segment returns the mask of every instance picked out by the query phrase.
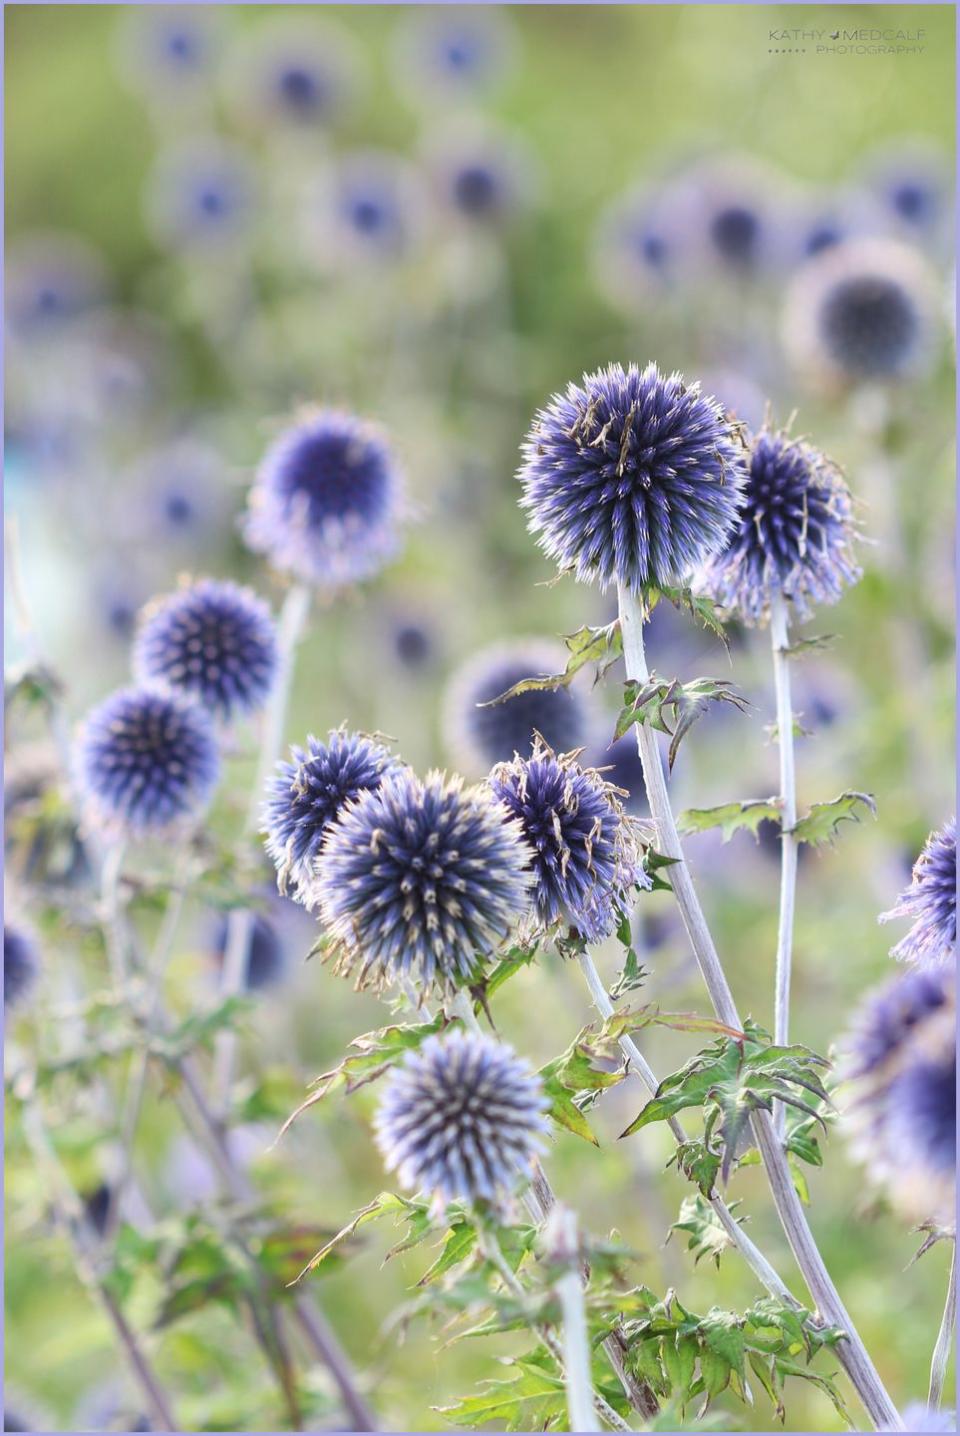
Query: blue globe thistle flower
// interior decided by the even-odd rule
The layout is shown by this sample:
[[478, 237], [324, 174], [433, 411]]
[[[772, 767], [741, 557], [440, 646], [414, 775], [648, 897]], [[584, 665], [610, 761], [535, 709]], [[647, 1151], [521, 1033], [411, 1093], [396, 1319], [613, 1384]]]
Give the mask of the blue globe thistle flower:
[[788, 291], [782, 326], [785, 346], [795, 362], [818, 378], [845, 383], [898, 380], [922, 370], [929, 358], [935, 329], [936, 300], [934, 286], [923, 259], [916, 253], [893, 241], [853, 240], [827, 249], [800, 268]]
[[653, 192], [644, 187], [632, 189], [616, 199], [600, 217], [594, 239], [592, 268], [598, 287], [614, 309], [646, 307], [653, 296], [660, 296], [674, 284], [685, 255], [685, 243], [671, 210], [669, 191]]
[[182, 102], [185, 96], [200, 89], [209, 76], [216, 53], [218, 20], [203, 7], [163, 5], [136, 10], [128, 14], [121, 32], [120, 62], [130, 84], [140, 90], [145, 87], [150, 96]]
[[955, 976], [952, 970], [912, 970], [888, 984], [864, 1003], [847, 1043], [847, 1075], [852, 1081], [850, 1120], [855, 1154], [867, 1164], [874, 1179], [888, 1189], [896, 1206], [919, 1219], [944, 1219], [953, 1206], [952, 1189], [955, 1165], [956, 1087]]
[[138, 461], [130, 472], [131, 505], [128, 520], [133, 530], [147, 541], [156, 544], [158, 537], [179, 548], [207, 546], [220, 522], [225, 519], [232, 499], [226, 471], [218, 453], [202, 440], [181, 438], [160, 445]]
[[698, 385], [688, 386], [677, 372], [664, 378], [654, 363], [643, 369], [612, 364], [559, 394], [537, 416], [523, 448], [524, 462], [519, 475], [524, 488], [521, 504], [544, 552], [583, 582], [598, 582], [603, 589], [615, 581], [635, 593], [684, 580], [691, 570], [723, 547], [737, 517], [745, 475], [740, 434], [715, 399], [702, 395]]
[[486, 1036], [455, 1029], [441, 1036], [431, 1036], [390, 1073], [375, 1118], [376, 1139], [388, 1171], [396, 1171], [403, 1188], [431, 1195], [433, 1208], [439, 1215], [449, 1203], [485, 1201], [501, 1209], [512, 1191], [531, 1176], [535, 1157], [544, 1147], [547, 1102], [539, 1076], [507, 1046]]
[[237, 240], [249, 226], [254, 214], [254, 180], [243, 152], [212, 138], [180, 145], [162, 154], [150, 181], [147, 196], [148, 218], [159, 243], [189, 250], [218, 249]]
[[484, 775], [494, 763], [529, 754], [535, 733], [539, 732], [555, 751], [566, 752], [584, 747], [591, 736], [593, 712], [585, 692], [572, 686], [543, 690], [529, 690], [500, 703], [492, 702], [523, 679], [563, 672], [567, 655], [560, 645], [537, 639], [520, 639], [490, 646], [473, 655], [451, 678], [445, 698], [443, 723], [446, 742], [459, 767], [470, 774]]
[[275, 17], [251, 31], [233, 85], [237, 105], [254, 106], [258, 120], [273, 120], [300, 127], [330, 125], [341, 116], [355, 89], [358, 72], [357, 58], [349, 36], [336, 26], [300, 15]]
[[397, 550], [402, 484], [395, 461], [379, 429], [355, 417], [332, 409], [312, 412], [283, 434], [267, 452], [250, 495], [244, 531], [250, 548], [266, 554], [277, 569], [290, 572], [304, 581], [326, 589], [335, 589], [374, 575]]
[[722, 154], [708, 157], [687, 168], [670, 188], [670, 209], [675, 213], [677, 230], [686, 234], [690, 260], [741, 281], [754, 280], [782, 263], [788, 254], [790, 222], [795, 206], [786, 177], [777, 169], [745, 154]]
[[421, 177], [408, 162], [390, 151], [364, 150], [345, 155], [321, 174], [308, 193], [304, 212], [305, 240], [310, 257], [325, 271], [375, 268], [404, 261], [421, 235], [426, 211], [424, 187]]
[[88, 311], [103, 299], [106, 287], [102, 261], [80, 238], [69, 234], [41, 233], [22, 237], [10, 246], [6, 261], [4, 279], [6, 319], [11, 335], [25, 338], [60, 332], [63, 326]]
[[419, 671], [429, 664], [435, 655], [436, 647], [435, 635], [427, 623], [414, 618], [407, 618], [394, 625], [391, 634], [391, 645], [394, 655], [402, 666], [411, 670]]
[[410, 12], [398, 30], [397, 59], [398, 81], [417, 106], [431, 101], [466, 99], [489, 87], [503, 76], [510, 62], [513, 36], [499, 13], [478, 9], [447, 10], [433, 7], [426, 10]]
[[23, 1002], [29, 995], [38, 978], [40, 963], [35, 940], [22, 927], [4, 923], [4, 975], [3, 998], [5, 1008], [12, 1009]]
[[520, 827], [486, 789], [463, 787], [462, 780], [431, 771], [422, 783], [409, 770], [387, 776], [377, 790], [363, 794], [345, 809], [327, 836], [314, 868], [322, 921], [338, 955], [337, 971], [356, 972], [358, 989], [373, 983], [379, 987], [409, 977], [418, 987], [447, 991], [471, 979], [526, 909], [531, 881], [528, 849]]
[[134, 649], [134, 668], [139, 681], [196, 699], [214, 715], [226, 721], [263, 707], [276, 679], [278, 656], [276, 628], [268, 606], [250, 590], [230, 581], [202, 579], [155, 600], [144, 610]]
[[[289, 969], [289, 953], [277, 922], [265, 913], [255, 912], [248, 951], [245, 990], [249, 992], [260, 992], [276, 986], [283, 981]], [[228, 940], [229, 921], [225, 913], [216, 920], [210, 935], [211, 950], [218, 964], [222, 966]]]
[[881, 923], [907, 916], [915, 919], [910, 931], [890, 952], [897, 959], [922, 964], [943, 963], [956, 956], [956, 900], [957, 878], [956, 845], [956, 821], [953, 817], [941, 830], [931, 833], [913, 868], [911, 883], [900, 895], [894, 908], [880, 917]]
[[650, 886], [641, 869], [637, 835], [619, 800], [621, 795], [595, 770], [583, 768], [570, 756], [558, 756], [538, 738], [529, 757], [496, 765], [488, 778], [490, 789], [510, 815], [519, 821], [532, 852], [535, 886], [531, 897], [537, 921], [546, 928], [561, 920], [577, 928], [591, 942], [600, 941], [615, 929], [620, 912], [630, 907], [629, 890], [636, 884]]
[[475, 125], [460, 128], [444, 137], [428, 157], [428, 166], [435, 175], [440, 198], [445, 206], [469, 223], [490, 225], [502, 222], [521, 209], [529, 207], [535, 197], [537, 188], [535, 168], [530, 155], [521, 141], [509, 133]]
[[935, 1410], [918, 1401], [907, 1405], [902, 1412], [904, 1429], [910, 1433], [931, 1432], [956, 1432], [956, 1411], [943, 1409]]
[[151, 835], [161, 836], [197, 815], [209, 801], [219, 773], [219, 754], [211, 720], [200, 706], [154, 689], [130, 688], [114, 693], [86, 717], [75, 748], [76, 776], [88, 815], [103, 830], [135, 837]]
[[698, 581], [717, 602], [736, 613], [749, 625], [767, 620], [772, 602], [778, 595], [790, 601], [801, 618], [809, 616], [812, 604], [837, 602], [845, 584], [854, 583], [861, 575], [851, 553], [856, 535], [851, 494], [834, 463], [803, 440], [765, 426], [749, 443], [749, 464], [738, 523], [724, 550], [707, 562]]
[[310, 735], [305, 748], [291, 747], [291, 761], [278, 763], [275, 776], [269, 780], [263, 815], [266, 851], [277, 867], [279, 893], [293, 897], [309, 909], [318, 901], [313, 868], [326, 834], [347, 806], [364, 793], [378, 789], [385, 776], [399, 770], [401, 764], [381, 742], [362, 734], [351, 733], [342, 728], [331, 731], [324, 743]]
[[950, 166], [942, 149], [923, 139], [912, 139], [891, 147], [887, 145], [873, 155], [866, 166], [868, 183], [885, 216], [904, 234], [916, 239], [927, 239], [940, 231], [950, 209]]

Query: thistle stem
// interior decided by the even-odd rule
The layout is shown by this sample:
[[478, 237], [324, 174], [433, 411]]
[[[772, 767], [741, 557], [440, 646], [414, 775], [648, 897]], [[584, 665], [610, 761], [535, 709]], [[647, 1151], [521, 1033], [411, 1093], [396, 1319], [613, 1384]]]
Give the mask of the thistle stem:
[[[903, 1430], [903, 1424], [841, 1300], [821, 1256], [792, 1181], [786, 1157], [767, 1112], [756, 1111], [751, 1123], [780, 1221], [811, 1296], [822, 1319], [845, 1330], [845, 1336], [837, 1345], [836, 1352], [876, 1429]], [[740, 1017], [698, 898], [681, 845], [663, 773], [655, 735], [647, 720], [636, 723], [638, 748], [660, 853], [674, 861], [669, 871], [673, 892], [717, 1017], [728, 1026], [743, 1029]], [[643, 610], [637, 598], [622, 586], [618, 591], [623, 648], [627, 677], [645, 683], [649, 677], [643, 643]]]
[[939, 1410], [941, 1406], [946, 1373], [950, 1355], [954, 1349], [957, 1308], [957, 1264], [956, 1241], [954, 1236], [952, 1243], [951, 1263], [944, 1311], [932, 1358], [928, 1398], [928, 1407]]
[[[736, 1220], [721, 1197], [715, 1193], [709, 1198], [710, 1204], [735, 1247], [762, 1284], [771, 1295], [792, 1304], [794, 1298], [774, 1268]], [[651, 1095], [655, 1095], [658, 1087], [656, 1076], [632, 1037], [625, 1034], [618, 1038], [618, 1044], [631, 1069], [643, 1083]], [[605, 1020], [614, 1015], [615, 1010], [590, 954], [585, 952], [579, 959], [579, 965], [585, 977], [597, 1009]], [[668, 1127], [679, 1145], [687, 1140], [685, 1130], [675, 1116], [668, 1120]]]
[[557, 1233], [565, 1251], [570, 1252], [571, 1264], [555, 1284], [563, 1315], [563, 1344], [565, 1379], [567, 1394], [569, 1428], [570, 1432], [592, 1432], [599, 1429], [595, 1407], [583, 1286], [576, 1265], [577, 1239], [576, 1217], [570, 1208], [556, 1214]]
[[[789, 1044], [789, 1015], [798, 847], [793, 831], [797, 822], [794, 734], [789, 651], [789, 621], [786, 601], [780, 593], [772, 600], [770, 628], [776, 699], [780, 781], [781, 827], [781, 871], [775, 987], [774, 1043], [778, 1045]], [[781, 1103], [775, 1110], [774, 1122], [776, 1133], [782, 1142], [785, 1130], [785, 1108]]]
[[[296, 584], [288, 591], [281, 613], [278, 628], [278, 670], [264, 719], [257, 768], [242, 835], [247, 838], [256, 828], [265, 785], [281, 751], [292, 684], [296, 649], [308, 617], [311, 603], [311, 590], [303, 584]], [[246, 985], [250, 947], [256, 914], [248, 908], [235, 908], [229, 914], [220, 988], [223, 999], [239, 995]], [[223, 1115], [228, 1109], [237, 1045], [237, 1032], [230, 1027], [219, 1034], [215, 1045], [213, 1089], [216, 1109]]]

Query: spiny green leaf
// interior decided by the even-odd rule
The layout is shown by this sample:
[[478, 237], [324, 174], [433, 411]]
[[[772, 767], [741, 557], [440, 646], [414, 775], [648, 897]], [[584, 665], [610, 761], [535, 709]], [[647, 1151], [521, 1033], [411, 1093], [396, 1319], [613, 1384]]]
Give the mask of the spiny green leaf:
[[618, 973], [614, 983], [609, 992], [610, 999], [615, 1002], [621, 997], [630, 992], [638, 990], [643, 986], [647, 976], [647, 971], [640, 962], [637, 953], [628, 944], [623, 968]]
[[476, 1246], [478, 1235], [475, 1227], [467, 1221], [462, 1221], [454, 1226], [449, 1233], [442, 1253], [420, 1279], [417, 1285], [422, 1287], [431, 1284], [468, 1257]]
[[631, 680], [624, 687], [624, 703], [615, 725], [614, 738], [622, 737], [634, 723], [646, 721], [656, 730], [671, 737], [668, 754], [669, 766], [672, 770], [680, 743], [710, 701], [728, 703], [743, 712], [750, 705], [727, 681], [701, 677], [682, 684], [678, 679], [664, 680], [652, 672], [647, 681], [641, 684]]
[[690, 587], [679, 586], [650, 589], [647, 599], [648, 609], [652, 610], [657, 600], [661, 595], [679, 609], [686, 609], [698, 622], [721, 640], [726, 648], [730, 647], [724, 625], [721, 619], [719, 606], [706, 595], [695, 593]]
[[544, 1091], [550, 1103], [547, 1115], [560, 1126], [598, 1147], [599, 1142], [592, 1130], [588, 1121], [563, 1084], [556, 1076], [544, 1077]]
[[589, 662], [594, 662], [606, 669], [623, 652], [619, 620], [615, 620], [610, 624], [600, 627], [584, 626], [563, 639], [570, 655], [565, 670], [558, 674], [533, 676], [520, 680], [504, 693], [478, 706], [485, 707], [497, 705], [526, 692], [557, 689], [568, 685], [579, 670]]
[[672, 1224], [670, 1231], [682, 1231], [689, 1234], [687, 1248], [695, 1253], [695, 1265], [704, 1255], [712, 1258], [719, 1269], [721, 1253], [731, 1244], [731, 1239], [708, 1201], [701, 1194], [687, 1195], [682, 1202], [678, 1220]]
[[822, 651], [832, 646], [836, 639], [836, 634], [815, 635], [797, 640], [783, 650], [789, 658], [799, 657], [813, 651]]
[[736, 801], [706, 809], [686, 809], [678, 816], [678, 828], [683, 833], [696, 833], [719, 827], [725, 843], [738, 831], [745, 828], [756, 837], [760, 823], [766, 819], [780, 824], [781, 810], [780, 800], [776, 798]]
[[513, 1369], [515, 1374], [504, 1381], [485, 1381], [481, 1393], [463, 1398], [451, 1406], [433, 1408], [458, 1425], [476, 1430], [491, 1422], [507, 1432], [545, 1430], [557, 1427], [566, 1418], [566, 1400], [564, 1382], [559, 1375], [527, 1360], [507, 1359], [504, 1364]]
[[872, 795], [854, 791], [846, 791], [838, 797], [828, 802], [813, 804], [809, 811], [791, 830], [796, 841], [818, 845], [831, 842], [835, 836], [840, 823], [845, 820], [860, 821], [860, 810], [865, 809], [876, 817], [876, 804]]
[[352, 1220], [324, 1245], [320, 1248], [294, 1279], [293, 1284], [300, 1281], [303, 1276], [314, 1270], [342, 1243], [353, 1236], [360, 1227], [388, 1215], [403, 1215], [407, 1212], [416, 1212], [420, 1209], [418, 1204], [390, 1192], [381, 1192], [373, 1201], [359, 1211]]

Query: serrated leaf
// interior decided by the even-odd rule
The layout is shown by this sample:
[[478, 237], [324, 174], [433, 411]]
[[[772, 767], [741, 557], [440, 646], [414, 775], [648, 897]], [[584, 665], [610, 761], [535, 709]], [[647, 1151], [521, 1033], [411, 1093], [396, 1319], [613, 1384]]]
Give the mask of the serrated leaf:
[[555, 1077], [544, 1078], [544, 1091], [550, 1103], [547, 1115], [560, 1126], [598, 1147], [599, 1143], [584, 1115], [560, 1080]]
[[419, 1280], [418, 1286], [422, 1287], [430, 1285], [469, 1256], [476, 1246], [478, 1235], [475, 1226], [464, 1220], [453, 1227], [448, 1236], [441, 1254]]
[[782, 650], [790, 658], [799, 657], [813, 651], [821, 651], [829, 648], [836, 641], [836, 634], [824, 634], [822, 635], [815, 635], [797, 640]]
[[694, 593], [690, 587], [662, 587], [657, 590], [651, 590], [648, 597], [648, 605], [651, 610], [660, 595], [664, 597], [679, 609], [686, 609], [698, 622], [721, 640], [725, 648], [730, 648], [724, 624], [721, 619], [719, 606], [705, 594]]
[[745, 829], [757, 837], [760, 823], [767, 819], [780, 825], [781, 815], [780, 799], [775, 798], [734, 801], [719, 806], [703, 809], [688, 809], [681, 812], [678, 818], [678, 827], [681, 832], [691, 834], [719, 827], [725, 843], [738, 831]]
[[463, 1398], [451, 1406], [433, 1408], [458, 1425], [476, 1430], [489, 1423], [508, 1432], [546, 1430], [555, 1426], [566, 1418], [566, 1398], [563, 1380], [557, 1375], [528, 1361], [508, 1358], [505, 1364], [515, 1369], [515, 1374], [506, 1381], [487, 1381], [483, 1383], [481, 1393]]
[[695, 1182], [703, 1195], [708, 1197], [712, 1194], [720, 1168], [721, 1153], [713, 1149], [701, 1138], [695, 1138], [678, 1144], [667, 1166], [676, 1164], [679, 1170], [691, 1181]]
[[742, 712], [750, 705], [725, 679], [697, 678], [682, 684], [678, 679], [664, 680], [652, 672], [647, 681], [641, 684], [634, 681], [627, 682], [624, 689], [624, 703], [616, 722], [613, 739], [623, 736], [634, 723], [647, 721], [652, 728], [669, 736], [668, 764], [671, 771], [682, 739], [701, 715], [709, 702], [727, 702]]
[[599, 627], [585, 626], [563, 638], [570, 655], [564, 672], [558, 674], [533, 676], [522, 679], [502, 694], [477, 706], [482, 708], [498, 705], [526, 692], [552, 690], [569, 685], [577, 672], [590, 661], [607, 667], [623, 652], [619, 619], [605, 626]]
[[482, 989], [484, 997], [488, 999], [515, 974], [531, 964], [537, 953], [537, 944], [527, 947], [518, 945], [509, 950], [482, 979], [479, 985]]
[[699, 1334], [708, 1348], [738, 1374], [742, 1379], [745, 1375], [745, 1361], [746, 1339], [744, 1332], [744, 1320], [733, 1313], [716, 1308], [712, 1308], [699, 1324]]
[[350, 1238], [364, 1225], [388, 1215], [402, 1214], [406, 1211], [418, 1211], [418, 1205], [390, 1192], [381, 1192], [373, 1201], [356, 1213], [353, 1219], [322, 1247], [312, 1257], [290, 1284], [294, 1285], [301, 1280], [303, 1276], [316, 1269], [325, 1259], [345, 1241]]
[[866, 809], [871, 815], [876, 816], [876, 804], [872, 795], [854, 791], [846, 791], [838, 797], [828, 802], [813, 804], [809, 811], [791, 830], [796, 841], [809, 843], [815, 846], [832, 841], [841, 822], [845, 820], [860, 821], [861, 810]]
[[623, 968], [619, 971], [613, 985], [609, 991], [611, 1001], [616, 1002], [621, 997], [630, 992], [638, 990], [644, 985], [647, 975], [647, 971], [640, 962], [637, 954], [632, 947], [627, 946], [626, 954]]
[[700, 1194], [686, 1196], [681, 1205], [678, 1220], [671, 1225], [670, 1231], [681, 1231], [689, 1234], [687, 1249], [694, 1252], [696, 1265], [704, 1256], [712, 1258], [719, 1269], [721, 1255], [731, 1243], [731, 1239], [708, 1201]]
[[707, 1346], [700, 1350], [700, 1369], [707, 1397], [712, 1398], [720, 1394], [729, 1384], [731, 1367], [729, 1363]]

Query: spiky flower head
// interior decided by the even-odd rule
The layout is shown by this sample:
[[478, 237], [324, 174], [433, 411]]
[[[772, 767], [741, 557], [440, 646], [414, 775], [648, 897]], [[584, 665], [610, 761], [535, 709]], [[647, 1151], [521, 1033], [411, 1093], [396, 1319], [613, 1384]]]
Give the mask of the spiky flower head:
[[322, 922], [333, 941], [340, 971], [357, 973], [357, 986], [384, 985], [407, 977], [420, 986], [450, 990], [473, 976], [526, 909], [531, 882], [528, 849], [519, 826], [485, 788], [464, 788], [462, 780], [431, 771], [422, 783], [409, 769], [388, 775], [376, 791], [367, 792], [349, 805], [329, 832], [314, 868]]
[[120, 836], [161, 836], [198, 814], [209, 801], [219, 773], [219, 753], [211, 719], [199, 705], [152, 688], [129, 688], [114, 693], [86, 717], [75, 748], [76, 775], [87, 814], [98, 827]]
[[736, 519], [746, 472], [738, 430], [715, 399], [702, 395], [698, 385], [688, 386], [678, 373], [665, 377], [652, 362], [644, 370], [615, 364], [584, 377], [582, 385], [570, 384], [563, 395], [557, 394], [537, 416], [523, 448], [523, 507], [545, 553], [583, 582], [598, 582], [605, 590], [613, 581], [635, 593], [680, 582], [697, 566], [722, 548]]
[[267, 452], [250, 495], [244, 533], [250, 548], [266, 554], [275, 567], [323, 589], [336, 589], [365, 578], [378, 571], [397, 549], [401, 483], [395, 461], [379, 429], [351, 415], [333, 410], [315, 410], [281, 435]]
[[591, 942], [602, 940], [614, 930], [620, 913], [629, 907], [628, 891], [636, 884], [650, 886], [642, 871], [636, 830], [622, 808], [621, 794], [594, 769], [580, 767], [575, 755], [558, 755], [537, 737], [529, 756], [496, 765], [487, 782], [506, 810], [519, 821], [532, 852], [536, 883], [531, 897], [538, 922], [548, 927], [561, 919], [576, 928]]
[[902, 380], [924, 367], [931, 353], [936, 307], [935, 289], [925, 261], [916, 252], [896, 242], [865, 239], [834, 245], [800, 268], [787, 294], [782, 327], [785, 346], [797, 364], [817, 378], [845, 384]]
[[276, 628], [268, 606], [249, 589], [228, 581], [202, 579], [154, 600], [144, 611], [134, 649], [134, 669], [139, 680], [193, 698], [218, 717], [228, 721], [238, 714], [252, 712], [264, 705], [275, 681], [278, 659]]
[[901, 893], [894, 908], [880, 916], [881, 923], [906, 916], [915, 919], [910, 931], [890, 952], [897, 959], [926, 965], [942, 963], [956, 958], [956, 898], [957, 894], [956, 819], [952, 818], [941, 830], [931, 833], [914, 866], [910, 885]]
[[444, 731], [447, 745], [462, 769], [472, 774], [485, 774], [494, 763], [529, 754], [536, 732], [558, 751], [569, 751], [584, 746], [591, 737], [592, 713], [588, 698], [577, 686], [527, 690], [501, 702], [493, 702], [523, 680], [563, 672], [567, 656], [560, 645], [534, 638], [494, 644], [473, 655], [451, 678], [444, 701]]
[[946, 1219], [953, 1207], [953, 1179], [956, 1156], [956, 1074], [955, 975], [951, 969], [913, 970], [895, 979], [864, 1003], [847, 1044], [846, 1074], [851, 1080], [852, 1099], [849, 1114], [855, 1154], [865, 1162], [873, 1179], [888, 1189], [896, 1207], [918, 1219]]
[[277, 867], [279, 891], [311, 909], [318, 901], [313, 865], [328, 831], [347, 805], [364, 793], [377, 790], [387, 774], [399, 770], [400, 762], [379, 740], [341, 728], [331, 731], [324, 742], [309, 735], [305, 748], [291, 747], [291, 761], [280, 762], [267, 786], [267, 799], [263, 812], [266, 850]]
[[148, 217], [159, 242], [192, 251], [218, 249], [235, 241], [243, 234], [254, 216], [254, 177], [243, 152], [219, 140], [203, 139], [177, 145], [162, 153], [150, 181], [146, 197]]
[[399, 29], [396, 60], [398, 81], [418, 107], [433, 101], [469, 99], [501, 78], [510, 60], [512, 35], [504, 20], [502, 11], [476, 7], [452, 9], [431, 7], [411, 11]]
[[3, 1001], [6, 1008], [11, 1009], [22, 1002], [29, 994], [37, 979], [39, 971], [39, 957], [36, 944], [31, 934], [21, 926], [4, 923], [4, 960]]
[[845, 585], [856, 581], [861, 574], [851, 552], [856, 535], [851, 494], [833, 462], [804, 440], [766, 426], [750, 440], [747, 480], [738, 522], [724, 550], [709, 560], [700, 574], [700, 583], [718, 603], [738, 614], [749, 625], [767, 620], [772, 602], [779, 596], [791, 601], [799, 617], [808, 617], [812, 603], [836, 603]]
[[438, 1213], [453, 1201], [484, 1201], [502, 1208], [510, 1193], [531, 1174], [533, 1159], [544, 1145], [546, 1099], [539, 1076], [507, 1046], [486, 1036], [455, 1029], [441, 1036], [431, 1036], [390, 1074], [375, 1119], [376, 1138], [388, 1171], [395, 1171], [406, 1190], [428, 1192]]

